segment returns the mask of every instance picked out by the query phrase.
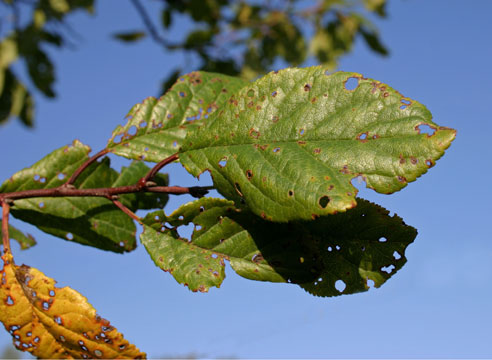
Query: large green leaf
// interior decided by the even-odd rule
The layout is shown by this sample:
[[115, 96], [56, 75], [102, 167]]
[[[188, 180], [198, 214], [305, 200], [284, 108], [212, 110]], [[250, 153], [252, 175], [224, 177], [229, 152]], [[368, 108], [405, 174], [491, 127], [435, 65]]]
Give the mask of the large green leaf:
[[134, 159], [143, 159], [147, 161], [158, 162], [177, 152], [189, 128], [195, 127], [209, 117], [216, 109], [221, 108], [230, 96], [247, 83], [240, 79], [219, 74], [203, 72], [194, 72], [182, 76], [167, 93], [159, 99], [150, 97], [133, 107], [128, 114], [128, 122], [123, 126], [118, 126], [113, 132], [107, 146], [115, 154]]
[[[224, 278], [224, 259], [229, 260], [232, 267], [239, 275], [253, 280], [296, 283], [314, 295], [329, 296], [354, 293], [369, 290], [368, 281], [372, 279], [375, 287], [379, 287], [406, 263], [404, 251], [417, 235], [415, 229], [407, 225], [397, 216], [389, 217], [388, 210], [359, 198], [359, 206], [345, 213], [320, 217], [313, 221], [298, 221], [285, 224], [268, 222], [248, 212], [238, 212], [231, 201], [219, 199], [203, 198], [184, 205], [167, 217], [162, 211], [148, 214], [144, 220], [145, 225], [141, 240], [157, 266], [171, 273], [178, 282], [186, 284], [193, 291], [206, 291], [212, 286], [220, 286]], [[194, 223], [195, 227], [190, 240], [180, 237], [178, 226]]]
[[[455, 137], [455, 130], [439, 126], [431, 121], [431, 114], [423, 105], [402, 95], [390, 87], [375, 80], [363, 78], [360, 74], [344, 72], [328, 74], [321, 66], [301, 69], [288, 69], [270, 74], [243, 88], [230, 99], [220, 112], [215, 113], [212, 119], [195, 131], [189, 132], [180, 152], [180, 160], [189, 172], [196, 176], [207, 170], [211, 173], [216, 187], [226, 198], [233, 199], [238, 205], [244, 203], [258, 215], [273, 221], [286, 221], [294, 219], [309, 219], [346, 210], [355, 206], [357, 190], [350, 182], [354, 178], [361, 175], [369, 188], [388, 194], [399, 190], [432, 167]], [[423, 132], [426, 125], [434, 132], [432, 136]]]
[[[34, 225], [46, 232], [67, 240], [103, 249], [117, 252], [130, 251], [135, 248], [135, 225], [129, 217], [112, 204], [110, 200], [104, 198], [88, 197], [65, 197], [63, 198], [35, 198], [16, 200], [11, 210], [13, 215], [18, 218]], [[52, 188], [62, 185], [66, 180], [82, 163], [88, 159], [89, 147], [76, 141], [70, 146], [66, 146], [56, 150], [32, 166], [15, 174], [1, 186], [0, 192], [10, 192], [31, 189], [39, 189]], [[75, 184], [76, 188], [90, 188], [109, 187], [133, 184], [149, 170], [144, 164], [132, 163], [128, 168], [123, 168], [121, 174], [110, 168], [108, 157], [101, 161], [94, 163], [85, 170], [77, 180]], [[143, 208], [154, 208], [163, 206], [168, 197], [155, 194], [140, 195], [128, 194], [121, 197], [121, 202], [135, 211], [139, 205]], [[166, 180], [162, 177], [157, 180], [163, 185], [168, 184]]]

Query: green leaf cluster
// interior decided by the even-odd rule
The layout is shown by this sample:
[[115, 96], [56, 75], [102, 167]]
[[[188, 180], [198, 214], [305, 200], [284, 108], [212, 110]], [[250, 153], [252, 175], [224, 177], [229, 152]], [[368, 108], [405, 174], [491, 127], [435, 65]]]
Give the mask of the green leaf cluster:
[[[167, 196], [154, 192], [142, 192], [120, 195], [118, 200], [130, 211], [158, 209], [139, 219], [144, 229], [139, 238], [155, 264], [194, 291], [206, 292], [212, 287], [219, 287], [224, 279], [226, 260], [240, 276], [253, 280], [296, 284], [316, 296], [335, 296], [369, 290], [371, 282], [378, 288], [405, 264], [405, 249], [416, 237], [416, 230], [380, 206], [359, 198], [351, 181], [362, 178], [370, 189], [387, 194], [400, 190], [429, 170], [444, 153], [456, 135], [456, 131], [433, 123], [431, 113], [420, 103], [401, 94], [387, 85], [351, 72], [330, 73], [325, 66], [291, 68], [271, 73], [253, 82], [220, 74], [197, 71], [180, 77], [168, 92], [159, 99], [149, 98], [131, 108], [126, 125], [115, 128], [108, 142], [106, 151], [133, 160], [129, 166], [117, 171], [111, 168], [109, 158], [105, 157], [86, 168], [73, 185], [80, 189], [118, 187], [140, 183], [149, 171], [143, 160], [158, 163], [167, 157], [180, 162], [194, 177], [209, 171], [215, 187], [226, 199], [204, 198], [183, 205], [169, 215], [164, 212]], [[136, 247], [134, 222], [108, 198], [68, 197], [16, 199], [10, 210], [14, 216], [60, 238], [115, 252], [131, 251]], [[76, 141], [72, 145], [56, 150], [32, 166], [15, 174], [0, 187], [0, 192], [55, 188], [62, 185], [73, 172], [89, 159], [90, 148]], [[167, 175], [156, 175], [153, 186], [168, 185]], [[191, 224], [195, 227], [190, 237], [185, 237], [182, 228]], [[27, 244], [20, 233], [12, 233], [12, 237]]]

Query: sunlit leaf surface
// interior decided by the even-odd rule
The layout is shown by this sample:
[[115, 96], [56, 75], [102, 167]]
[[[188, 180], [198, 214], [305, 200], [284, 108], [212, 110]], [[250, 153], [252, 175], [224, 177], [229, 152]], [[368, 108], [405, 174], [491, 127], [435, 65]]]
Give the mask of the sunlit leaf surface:
[[234, 200], [237, 206], [244, 204], [259, 216], [274, 221], [286, 221], [296, 219], [309, 219], [346, 210], [355, 206], [357, 190], [351, 183], [352, 178], [361, 176], [369, 187], [381, 193], [389, 194], [399, 190], [427, 171], [440, 158], [455, 136], [455, 130], [440, 126], [431, 121], [431, 114], [423, 105], [402, 95], [390, 87], [375, 80], [365, 78], [356, 73], [340, 72], [329, 74], [321, 66], [301, 69], [288, 69], [272, 73], [246, 86], [228, 100], [223, 108], [212, 115], [210, 121], [196, 130], [189, 132], [180, 152], [180, 160], [189, 172], [196, 176], [205, 171], [210, 171], [217, 189], [227, 198]]
[[247, 83], [240, 79], [220, 74], [203, 72], [195, 72], [181, 76], [168, 92], [159, 99], [150, 97], [133, 107], [128, 114], [128, 122], [123, 126], [118, 126], [113, 132], [107, 146], [115, 154], [134, 159], [143, 159], [147, 161], [158, 162], [177, 152], [188, 129], [196, 128], [197, 125], [208, 119], [210, 115], [223, 105], [231, 95]]
[[[207, 291], [212, 286], [220, 286], [224, 278], [224, 260], [229, 260], [232, 267], [239, 275], [253, 280], [296, 283], [316, 296], [334, 296], [366, 291], [372, 281], [375, 287], [379, 287], [405, 264], [405, 249], [415, 238], [417, 230], [405, 224], [398, 216], [389, 216], [388, 210], [362, 199], [358, 199], [359, 204], [356, 208], [344, 213], [320, 217], [313, 221], [300, 221], [285, 223], [272, 223], [248, 212], [235, 209], [232, 201], [204, 198], [184, 205], [167, 217], [162, 210], [148, 214], [144, 220], [146, 224], [141, 240], [157, 266], [171, 273], [178, 282], [185, 284], [193, 291]], [[194, 223], [194, 230], [190, 240], [179, 236], [180, 226]]]
[[5, 264], [0, 274], [0, 320], [13, 338], [13, 342], [17, 349], [29, 352], [33, 355], [42, 358], [145, 358], [145, 354], [139, 351], [135, 346], [131, 344], [106, 320], [97, 315], [95, 309], [88, 303], [86, 298], [74, 290], [68, 287], [60, 288], [55, 287], [56, 281], [46, 276], [36, 269], [25, 265], [19, 266], [14, 265], [12, 255], [6, 254], [1, 257]]

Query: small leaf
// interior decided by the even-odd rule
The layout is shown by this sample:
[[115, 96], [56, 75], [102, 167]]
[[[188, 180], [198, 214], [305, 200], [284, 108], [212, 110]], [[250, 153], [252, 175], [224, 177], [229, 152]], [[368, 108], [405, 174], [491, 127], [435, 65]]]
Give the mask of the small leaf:
[[[440, 126], [431, 121], [432, 115], [423, 105], [402, 95], [390, 87], [375, 80], [365, 78], [356, 73], [340, 72], [329, 75], [321, 66], [302, 69], [288, 69], [270, 74], [245, 87], [229, 99], [221, 111], [214, 114], [210, 121], [188, 135], [180, 151], [180, 161], [190, 173], [196, 176], [205, 171], [209, 171], [219, 192], [239, 206], [245, 205], [258, 215], [273, 221], [287, 221], [297, 219], [306, 219], [347, 210], [355, 206], [357, 190], [350, 181], [362, 175], [368, 187], [382, 193], [390, 194], [401, 189], [427, 171], [450, 145], [456, 134], [455, 130]], [[433, 129], [433, 135], [422, 133], [422, 125]]]
[[[22, 250], [28, 249], [36, 244], [36, 242], [33, 236], [29, 234], [25, 234], [16, 228], [9, 224], [9, 233], [10, 239], [12, 239], [18, 242], [21, 247]], [[0, 228], [0, 234], [2, 234], [2, 230]]]
[[179, 78], [175, 85], [164, 95], [158, 100], [152, 97], [146, 99], [143, 103], [137, 104], [132, 108], [127, 116], [129, 118], [126, 125], [117, 127], [113, 132], [112, 137], [109, 141], [107, 147], [115, 154], [134, 159], [157, 162], [177, 152], [189, 128], [195, 128], [211, 115], [215, 110], [221, 107], [233, 93], [246, 84], [243, 80], [223, 75], [203, 72], [193, 72]]
[[25, 265], [15, 266], [11, 254], [6, 254], [1, 257], [5, 264], [0, 273], [0, 320], [13, 338], [13, 343], [18, 350], [30, 352], [34, 356], [41, 358], [146, 358], [145, 354], [131, 344], [106, 320], [98, 316], [95, 309], [89, 304], [86, 298], [69, 287], [59, 288], [55, 287], [56, 281], [46, 276], [36, 269]]
[[113, 37], [124, 42], [135, 42], [142, 39], [146, 36], [146, 33], [142, 31], [136, 31], [134, 32], [129, 32], [117, 33], [113, 34]]
[[[186, 284], [193, 291], [207, 291], [212, 286], [219, 287], [224, 278], [224, 259], [229, 260], [232, 268], [240, 275], [251, 280], [294, 283], [299, 285], [314, 295], [321, 296], [334, 296], [365, 291], [369, 289], [368, 280], [374, 281], [375, 287], [379, 287], [405, 264], [404, 250], [416, 237], [415, 229], [404, 224], [401, 218], [396, 216], [390, 217], [388, 211], [363, 199], [358, 199], [360, 206], [345, 213], [321, 217], [311, 221], [298, 221], [285, 224], [266, 221], [246, 211], [238, 212], [230, 200], [203, 198], [184, 205], [168, 216], [161, 211], [148, 214], [143, 221], [146, 225], [140, 239], [158, 267], [171, 273], [178, 282]], [[195, 229], [189, 241], [179, 236], [179, 227], [193, 222]], [[340, 281], [344, 281], [345, 287], [341, 292], [337, 287]]]
[[[35, 198], [16, 200], [11, 210], [13, 215], [17, 218], [30, 223], [46, 232], [64, 239], [99, 248], [116, 252], [130, 251], [134, 249], [136, 245], [135, 237], [136, 227], [132, 220], [115, 206], [107, 199], [99, 197], [63, 197], [59, 198]], [[56, 150], [32, 166], [15, 174], [0, 187], [0, 192], [10, 192], [31, 189], [39, 189], [52, 188], [62, 185], [75, 170], [87, 159], [90, 148], [76, 141], [70, 146], [66, 146]], [[75, 184], [76, 188], [90, 188], [111, 187], [116, 185], [132, 185], [149, 170], [146, 166], [132, 164], [129, 168], [124, 168], [121, 174], [110, 168], [109, 159], [105, 157], [102, 161], [94, 163], [85, 170], [77, 180]], [[137, 206], [148, 208], [164, 206], [167, 197], [157, 194], [135, 195], [131, 194], [122, 196], [122, 201], [136, 211]], [[161, 178], [160, 183], [164, 183], [165, 179]]]

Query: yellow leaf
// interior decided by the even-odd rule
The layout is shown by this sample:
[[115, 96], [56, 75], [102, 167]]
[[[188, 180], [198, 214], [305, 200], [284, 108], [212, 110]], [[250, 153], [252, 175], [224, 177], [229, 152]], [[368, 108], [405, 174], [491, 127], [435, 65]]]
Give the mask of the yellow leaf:
[[25, 265], [19, 266], [15, 265], [11, 254], [7, 253], [1, 257], [5, 265], [0, 273], [0, 320], [12, 336], [14, 344], [19, 350], [27, 351], [40, 358], [146, 358], [145, 354], [131, 344], [106, 320], [97, 315], [95, 309], [90, 305], [85, 297], [69, 287], [59, 288], [55, 287], [56, 281], [46, 276], [36, 269]]

